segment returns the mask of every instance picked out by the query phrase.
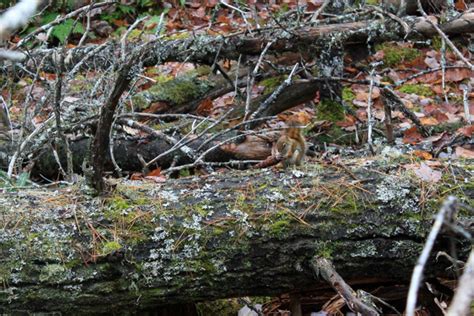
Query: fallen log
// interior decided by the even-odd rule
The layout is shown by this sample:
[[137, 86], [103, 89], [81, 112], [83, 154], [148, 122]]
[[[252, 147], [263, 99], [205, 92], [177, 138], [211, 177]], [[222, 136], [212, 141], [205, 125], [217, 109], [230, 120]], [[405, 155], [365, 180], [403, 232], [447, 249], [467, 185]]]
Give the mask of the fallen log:
[[[291, 31], [291, 34], [278, 27], [265, 29], [258, 32], [256, 36], [250, 37], [243, 33], [226, 37], [217, 37], [205, 35], [194, 36], [185, 39], [158, 41], [146, 54], [144, 60], [144, 66], [152, 66], [170, 61], [182, 61], [200, 63], [212, 65], [217, 55], [222, 59], [228, 59], [237, 60], [240, 55], [255, 56], [259, 55], [268, 42], [277, 39], [269, 50], [269, 54], [291, 51], [298, 51], [304, 53], [304, 46], [309, 54], [316, 53], [315, 49], [320, 48], [330, 39], [339, 40], [343, 45], [364, 44], [369, 39], [374, 42], [413, 40], [430, 38], [438, 34], [425, 17], [406, 16], [399, 21], [395, 21], [389, 18], [353, 22], [328, 24], [304, 25]], [[120, 48], [120, 43], [111, 42], [106, 44], [98, 45], [93, 44], [68, 50], [68, 57], [65, 64], [66, 70], [72, 70], [79, 62], [83, 61], [82, 69], [88, 69], [92, 64], [95, 70], [99, 68], [106, 69], [112, 66]], [[468, 11], [449, 22], [438, 25], [440, 29], [448, 35], [454, 36], [474, 32], [474, 13]], [[32, 60], [43, 61], [46, 71], [54, 72], [55, 67], [56, 49], [37, 49], [31, 54], [32, 59], [25, 60], [26, 65], [31, 67], [34, 74], [36, 65]], [[4, 66], [3, 71], [9, 72]], [[427, 17], [436, 20], [433, 16]]]
[[[441, 200], [448, 194], [457, 196], [463, 203], [472, 203], [474, 189], [469, 183], [471, 175], [462, 165], [450, 165], [449, 173], [438, 183], [423, 183], [409, 171], [399, 170], [396, 163], [378, 158], [348, 161], [344, 167], [311, 163], [300, 169], [283, 171], [267, 170], [216, 173], [203, 177], [190, 177], [158, 183], [116, 181], [114, 192], [104, 199], [82, 196], [79, 186], [53, 190], [34, 189], [9, 192], [5, 190], [0, 196], [0, 281], [3, 286], [0, 292], [0, 312], [34, 311], [91, 314], [119, 312], [126, 308], [138, 311], [157, 306], [245, 295], [268, 295], [326, 287], [325, 281], [314, 278], [311, 261], [315, 256], [330, 259], [336, 270], [352, 288], [383, 281], [390, 285], [408, 281]], [[434, 264], [432, 259], [425, 272], [427, 279], [433, 275], [451, 277], [445, 269], [452, 263], [441, 258]], [[464, 261], [469, 251], [469, 245], [458, 241], [459, 258]], [[459, 219], [468, 230], [474, 219], [465, 213], [459, 213]], [[433, 254], [447, 246], [445, 233], [436, 245]]]

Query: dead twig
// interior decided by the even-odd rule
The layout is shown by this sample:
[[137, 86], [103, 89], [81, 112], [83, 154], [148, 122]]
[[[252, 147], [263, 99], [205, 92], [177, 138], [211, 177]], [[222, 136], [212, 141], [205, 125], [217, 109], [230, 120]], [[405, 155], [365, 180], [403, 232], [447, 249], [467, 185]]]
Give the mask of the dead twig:
[[471, 305], [474, 299], [474, 250], [471, 250], [470, 254], [465, 266], [464, 272], [461, 277], [459, 281], [458, 286], [450, 306], [446, 315], [448, 316], [469, 315]]
[[315, 11], [311, 18], [311, 22], [315, 22], [317, 21], [319, 16], [324, 10], [331, 1], [329, 0], [325, 0], [321, 6]]
[[450, 219], [455, 211], [457, 198], [449, 196], [444, 203], [437, 215], [435, 221], [426, 241], [425, 245], [412, 274], [406, 307], [406, 316], [414, 316], [416, 306], [418, 291], [422, 281], [423, 270], [428, 260], [436, 239], [445, 220]]
[[465, 64], [472, 70], [474, 70], [474, 65], [470, 63], [468, 59], [463, 56], [463, 55], [447, 36], [438, 26], [438, 25], [434, 23], [426, 13], [423, 8], [420, 0], [417, 0], [418, 10], [423, 16], [428, 23], [433, 27], [440, 36], [453, 51], [463, 62]]
[[430, 69], [428, 69], [421, 71], [406, 78], [405, 79], [396, 81], [392, 87], [398, 87], [409, 81], [424, 75], [432, 73], [449, 69], [469, 69], [469, 67], [465, 66], [444, 66], [446, 67], [441, 67]]
[[262, 51], [256, 64], [253, 70], [249, 75], [247, 82], [246, 97], [245, 112], [244, 117], [244, 121], [248, 120], [250, 117], [250, 106], [253, 86], [254, 86], [255, 79], [258, 74], [258, 71], [263, 60], [263, 58], [270, 47], [275, 41], [275, 40], [272, 41], [267, 43], [265, 47]]
[[250, 119], [254, 119], [258, 117], [269, 105], [275, 101], [278, 96], [282, 93], [284, 89], [290, 85], [292, 81], [292, 78], [298, 67], [298, 63], [297, 63], [293, 66], [292, 70], [285, 81], [276, 89], [273, 92], [265, 101], [261, 103], [259, 107], [250, 117]]
[[[194, 161], [193, 163], [188, 164], [170, 168], [164, 171], [163, 174], [168, 174], [172, 172], [182, 170], [182, 169], [193, 168], [203, 165], [210, 165], [210, 163], [204, 161], [205, 156], [209, 153], [216, 149], [225, 144], [241, 138], [248, 135], [264, 135], [271, 131], [274, 131], [274, 129], [265, 129], [258, 131], [245, 131], [244, 133], [231, 137], [220, 142], [212, 146], [205, 151], [198, 157]], [[259, 159], [256, 163], [261, 162]]]
[[327, 282], [331, 285], [344, 300], [349, 308], [355, 313], [359, 313], [363, 315], [381, 315], [374, 308], [370, 307], [365, 304], [357, 297], [355, 292], [342, 278], [335, 270], [332, 264], [329, 260], [325, 258], [315, 257], [311, 262], [312, 267], [314, 272], [319, 275]]
[[13, 171], [15, 164], [16, 160], [20, 154], [25, 148], [28, 143], [37, 135], [41, 132], [43, 128], [49, 124], [55, 117], [54, 112], [50, 117], [36, 128], [22, 143], [19, 147], [19, 149], [15, 152], [10, 161], [8, 169], [7, 175], [10, 179], [12, 177]]
[[388, 87], [384, 87], [382, 90], [382, 94], [386, 102], [388, 102], [396, 108], [397, 108], [408, 118], [416, 125], [417, 129], [421, 132], [423, 136], [427, 137], [429, 134], [425, 127], [423, 126], [417, 116], [410, 110], [406, 107], [401, 99], [392, 89]]

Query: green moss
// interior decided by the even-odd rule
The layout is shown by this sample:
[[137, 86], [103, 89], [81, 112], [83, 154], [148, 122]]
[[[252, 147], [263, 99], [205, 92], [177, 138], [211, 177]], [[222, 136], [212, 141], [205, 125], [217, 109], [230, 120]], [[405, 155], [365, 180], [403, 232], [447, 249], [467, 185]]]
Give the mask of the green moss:
[[459, 122], [448, 123], [444, 123], [436, 125], [431, 128], [431, 132], [434, 134], [441, 133], [445, 132], [450, 133], [454, 132], [460, 128], [463, 127], [464, 123], [460, 120]]
[[350, 145], [354, 143], [355, 143], [355, 135], [352, 133], [345, 133], [342, 129], [342, 128], [336, 125], [332, 125], [324, 134], [319, 134], [314, 138], [313, 138], [315, 143], [321, 144], [326, 143], [332, 143]]
[[74, 84], [71, 84], [70, 87], [71, 91], [76, 93], [91, 90], [93, 87], [93, 83], [85, 77], [82, 75], [76, 75], [74, 79]]
[[265, 87], [265, 88], [263, 92], [264, 94], [268, 94], [273, 92], [285, 79], [285, 77], [283, 76], [276, 76], [278, 77], [274, 77], [263, 80], [258, 84]]
[[431, 39], [432, 43], [432, 45], [431, 45], [434, 49], [438, 51], [441, 50], [442, 44], [442, 40], [440, 36], [436, 36]]
[[291, 225], [290, 226], [290, 221], [281, 219], [283, 220], [280, 220], [276, 221], [270, 225], [270, 232], [274, 235], [280, 235], [288, 231]]
[[144, 197], [140, 197], [136, 199], [135, 198], [134, 203], [135, 205], [142, 206], [150, 205], [153, 202], [149, 199]]
[[192, 76], [182, 76], [172, 80], [156, 84], [147, 90], [137, 94], [132, 99], [135, 106], [140, 109], [146, 108], [151, 104], [155, 102], [166, 102], [174, 105], [183, 104], [197, 99], [201, 96], [208, 92], [213, 85], [212, 82], [204, 80], [200, 80]]
[[179, 172], [179, 176], [180, 178], [185, 177], [189, 177], [191, 174], [191, 172], [189, 168], [184, 168], [186, 169], [180, 169]]
[[130, 205], [128, 201], [126, 200], [121, 196], [116, 195], [110, 199], [109, 199], [108, 203], [110, 206], [109, 208], [114, 210], [115, 211], [122, 211], [127, 209], [130, 208]]
[[142, 34], [143, 34], [142, 30], [136, 29], [132, 30], [128, 35], [128, 39], [130, 40], [134, 40], [139, 39]]
[[227, 231], [222, 228], [218, 226], [213, 226], [212, 235], [217, 236], [219, 236], [227, 232]]
[[83, 266], [84, 262], [82, 260], [78, 259], [72, 259], [65, 263], [64, 266], [68, 269], [72, 269], [78, 266]]
[[106, 256], [107, 255], [115, 252], [121, 249], [122, 247], [119, 242], [113, 241], [109, 241], [111, 242], [107, 242], [103, 243], [100, 251], [100, 255]]
[[411, 94], [415, 94], [421, 96], [429, 97], [434, 95], [434, 93], [430, 86], [421, 84], [404, 84], [403, 86], [399, 88], [399, 91], [404, 93]]
[[8, 264], [6, 266], [4, 261], [2, 265], [0, 265], [0, 284], [3, 285], [7, 284], [9, 279], [10, 279], [11, 273], [11, 269]]
[[379, 4], [379, 0], [367, 0], [365, 1], [366, 5], [375, 5]]
[[336, 250], [336, 249], [340, 244], [339, 242], [331, 241], [319, 241], [321, 242], [317, 242], [315, 249], [316, 249], [315, 254], [318, 257], [326, 258], [327, 259], [331, 259]]
[[333, 122], [344, 120], [345, 116], [345, 111], [343, 106], [337, 102], [336, 101], [328, 100], [322, 100], [316, 107], [316, 115], [319, 120], [327, 120]]
[[179, 40], [186, 39], [190, 37], [190, 33], [186, 32], [181, 32], [173, 34], [172, 34], [169, 36], [164, 37], [164, 40]]
[[211, 73], [211, 67], [207, 65], [200, 65], [194, 70], [195, 74], [199, 77], [200, 76], [210, 75]]
[[269, 222], [266, 226], [271, 235], [278, 237], [283, 236], [290, 231], [291, 228], [294, 223], [294, 219], [293, 218], [287, 210], [283, 210], [276, 212], [270, 219], [269, 217]]
[[246, 193], [241, 193], [235, 198], [234, 205], [234, 209], [237, 209], [247, 213], [252, 213], [253, 211], [253, 206], [252, 202], [248, 201]]
[[329, 209], [333, 212], [341, 214], [355, 214], [359, 212], [358, 204], [360, 207], [361, 203], [360, 197], [353, 193], [355, 192], [348, 191], [350, 192], [341, 192], [341, 194], [344, 194], [342, 199], [340, 200], [342, 201], [337, 201], [334, 203], [332, 205]]
[[386, 66], [392, 67], [400, 64], [406, 62], [412, 61], [418, 57], [422, 55], [420, 51], [416, 49], [407, 47], [400, 47], [396, 45], [384, 43], [380, 45], [376, 45], [376, 50], [383, 50], [384, 54], [383, 60]]
[[205, 202], [204, 202], [198, 203], [191, 206], [190, 214], [196, 214], [196, 213], [202, 216], [203, 217], [207, 216], [209, 212], [207, 209], [207, 208], [209, 205], [206, 200]]
[[196, 306], [197, 312], [199, 316], [216, 315], [228, 316], [233, 315], [237, 315], [239, 310], [242, 307], [237, 298], [233, 298], [229, 299], [225, 299], [205, 302], [197, 303]]
[[58, 264], [48, 264], [42, 268], [40, 272], [39, 279], [40, 282], [55, 283], [60, 283], [66, 281], [70, 275], [70, 270], [65, 267], [64, 265]]
[[344, 87], [342, 91], [342, 97], [345, 102], [352, 103], [352, 102], [355, 98], [356, 97], [354, 93], [351, 88], [347, 87]]

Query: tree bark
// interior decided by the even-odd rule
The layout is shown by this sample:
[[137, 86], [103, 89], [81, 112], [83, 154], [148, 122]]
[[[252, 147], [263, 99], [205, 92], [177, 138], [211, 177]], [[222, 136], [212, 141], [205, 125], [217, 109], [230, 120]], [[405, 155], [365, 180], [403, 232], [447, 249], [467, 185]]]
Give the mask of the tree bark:
[[123, 93], [127, 88], [132, 78], [130, 72], [132, 63], [135, 62], [133, 53], [131, 58], [121, 68], [118, 73], [118, 77], [110, 95], [108, 98], [106, 103], [102, 106], [97, 125], [95, 136], [93, 140], [91, 148], [90, 163], [92, 167], [92, 172], [89, 180], [98, 194], [101, 194], [104, 189], [103, 175], [105, 168], [105, 159], [109, 156], [107, 152], [109, 147], [110, 133], [112, 126], [116, 109]]
[[[79, 194], [79, 188], [6, 192], [0, 196], [0, 281], [3, 287], [0, 293], [0, 312], [35, 311], [86, 314], [110, 313], [133, 309], [138, 311], [155, 306], [247, 295], [269, 295], [327, 287], [323, 280], [315, 279], [310, 262], [316, 256], [331, 259], [337, 271], [352, 288], [382, 281], [395, 284], [407, 282], [439, 205], [433, 202], [442, 200], [445, 194], [457, 195], [463, 202], [472, 203], [474, 189], [463, 180], [471, 176], [462, 166], [453, 165], [443, 182], [422, 184], [411, 172], [389, 167], [390, 163], [365, 158], [344, 168], [331, 165], [308, 164], [299, 170], [276, 171], [268, 170], [214, 174], [204, 177], [189, 177], [176, 180], [168, 179], [163, 184], [140, 182], [117, 182], [114, 194], [106, 198], [92, 198]], [[425, 275], [449, 276], [445, 269], [450, 263], [442, 259], [428, 265]], [[461, 212], [458, 218], [468, 230], [474, 218]], [[469, 244], [457, 243], [460, 260], [466, 259]], [[445, 234], [437, 243], [434, 252], [447, 248]]]

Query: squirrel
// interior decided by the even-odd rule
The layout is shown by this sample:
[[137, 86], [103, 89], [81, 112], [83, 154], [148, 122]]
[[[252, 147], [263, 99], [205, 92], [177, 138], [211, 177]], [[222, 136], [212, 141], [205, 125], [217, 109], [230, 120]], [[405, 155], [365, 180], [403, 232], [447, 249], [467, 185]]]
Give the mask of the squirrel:
[[284, 130], [279, 138], [272, 148], [272, 156], [281, 162], [285, 168], [291, 165], [300, 165], [304, 159], [307, 146], [306, 147], [306, 142], [302, 134], [302, 125], [299, 121], [295, 120], [291, 120], [286, 123], [288, 127]]

